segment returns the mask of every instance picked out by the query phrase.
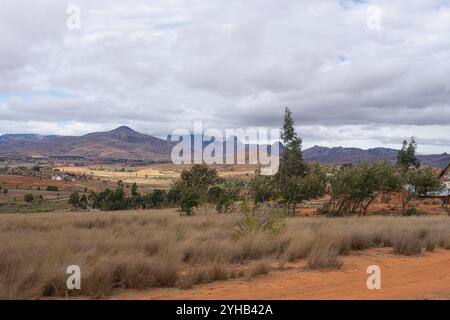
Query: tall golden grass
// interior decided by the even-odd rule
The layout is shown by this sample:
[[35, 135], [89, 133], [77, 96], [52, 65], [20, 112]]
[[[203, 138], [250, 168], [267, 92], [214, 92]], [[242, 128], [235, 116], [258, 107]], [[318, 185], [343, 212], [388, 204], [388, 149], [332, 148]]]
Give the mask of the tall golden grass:
[[[236, 238], [235, 225], [240, 219], [237, 214], [223, 215], [211, 214], [192, 217], [179, 217], [174, 210], [162, 210], [117, 212], [109, 213], [53, 213], [26, 215], [0, 215], [0, 298], [36, 298], [52, 296], [61, 297], [74, 294], [96, 297], [102, 297], [112, 294], [117, 289], [141, 289], [157, 287], [172, 287], [189, 288], [196, 284], [238, 277], [250, 278], [270, 271], [273, 264], [305, 258], [310, 268], [336, 268], [342, 266], [339, 256], [348, 254], [353, 250], [361, 250], [373, 247], [392, 247], [394, 253], [410, 255], [418, 254], [423, 250], [431, 251], [438, 247], [450, 249], [450, 219], [446, 217], [411, 217], [289, 218], [286, 231], [274, 236], [261, 233], [252, 233]], [[66, 291], [66, 268], [70, 265], [78, 265], [81, 269], [81, 291]]]

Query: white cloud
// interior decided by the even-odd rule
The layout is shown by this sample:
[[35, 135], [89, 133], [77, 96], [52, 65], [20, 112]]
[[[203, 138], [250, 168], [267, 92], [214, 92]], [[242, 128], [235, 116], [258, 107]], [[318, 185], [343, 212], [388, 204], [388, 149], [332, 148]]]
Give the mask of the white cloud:
[[[194, 120], [202, 120], [208, 125], [222, 128], [240, 126], [280, 126], [284, 106], [292, 108], [306, 144], [349, 145], [364, 147], [399, 144], [403, 138], [415, 135], [423, 152], [449, 152], [450, 104], [450, 10], [448, 1], [370, 1], [381, 9], [381, 28], [377, 31], [367, 29], [367, 4], [360, 1], [328, 1], [260, 0], [256, 1], [172, 0], [135, 1], [126, 5], [121, 1], [45, 1], [3, 0], [0, 15], [1, 58], [0, 65], [0, 133], [25, 132], [68, 134], [81, 134], [89, 131], [109, 129], [121, 124], [129, 125], [144, 132], [161, 136], [178, 127], [191, 127]], [[82, 22], [80, 30], [67, 30], [66, 24], [68, 4], [80, 5]], [[44, 92], [59, 92], [63, 95], [51, 95]]]

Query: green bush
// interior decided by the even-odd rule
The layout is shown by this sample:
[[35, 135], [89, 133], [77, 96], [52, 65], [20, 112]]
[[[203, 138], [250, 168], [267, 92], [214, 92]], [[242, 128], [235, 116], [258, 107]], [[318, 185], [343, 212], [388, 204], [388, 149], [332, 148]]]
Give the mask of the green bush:
[[27, 202], [32, 202], [34, 200], [34, 196], [31, 194], [25, 194], [24, 196], [24, 200]]
[[181, 201], [181, 212], [184, 213], [189, 216], [193, 215], [198, 208], [201, 203], [201, 197], [199, 193], [192, 190], [190, 191], [185, 191], [182, 196]]
[[241, 220], [236, 224], [235, 233], [237, 237], [243, 236], [250, 233], [256, 233], [260, 232], [269, 234], [270, 235], [276, 235], [285, 230], [287, 223], [284, 213], [277, 210], [269, 205], [262, 207], [257, 207], [246, 200], [241, 205]]

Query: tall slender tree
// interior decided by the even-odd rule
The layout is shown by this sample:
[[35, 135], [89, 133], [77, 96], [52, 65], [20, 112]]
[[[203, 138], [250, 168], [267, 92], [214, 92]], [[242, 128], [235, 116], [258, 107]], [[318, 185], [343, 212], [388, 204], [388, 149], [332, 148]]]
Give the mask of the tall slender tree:
[[397, 163], [400, 167], [406, 171], [407, 171], [414, 168], [419, 168], [420, 166], [420, 162], [416, 157], [417, 144], [413, 136], [408, 143], [405, 139], [403, 142], [402, 148], [398, 151], [397, 158]]
[[281, 132], [281, 136], [284, 146], [283, 155], [280, 166], [279, 175], [279, 184], [283, 183], [283, 179], [286, 179], [292, 177], [303, 177], [306, 173], [306, 164], [303, 158], [302, 149], [302, 140], [297, 134], [294, 127], [295, 124], [290, 109], [286, 107], [283, 126]]
[[290, 110], [286, 107], [283, 126], [281, 132], [281, 137], [284, 145], [283, 156], [281, 161], [279, 170], [275, 178], [278, 183], [278, 191], [281, 197], [287, 204], [288, 208], [292, 208], [292, 213], [294, 216], [296, 209], [296, 204], [300, 202], [321, 196], [325, 189], [325, 177], [321, 172], [319, 167], [311, 167], [304, 161], [302, 151], [302, 141], [295, 131], [293, 118]]

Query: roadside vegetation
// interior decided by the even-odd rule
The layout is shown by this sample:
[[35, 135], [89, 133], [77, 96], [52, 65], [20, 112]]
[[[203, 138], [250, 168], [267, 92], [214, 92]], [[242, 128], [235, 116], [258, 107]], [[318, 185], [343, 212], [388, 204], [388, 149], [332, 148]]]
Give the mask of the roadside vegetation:
[[[161, 287], [189, 288], [197, 284], [239, 277], [248, 279], [269, 272], [289, 267], [290, 262], [302, 259], [306, 262], [306, 268], [325, 269], [343, 267], [341, 257], [354, 251], [378, 247], [391, 247], [394, 254], [415, 255], [427, 250], [450, 249], [450, 220], [446, 217], [347, 217], [336, 219], [322, 217], [297, 219], [288, 217], [280, 227], [276, 219], [267, 224], [242, 232], [240, 214], [216, 215], [199, 215], [192, 217], [179, 217], [174, 208], [162, 210], [140, 211], [83, 214], [71, 213], [62, 214], [52, 213], [32, 215], [4, 215], [0, 220], [0, 298], [21, 298], [62, 297], [75, 294], [96, 297], [104, 297], [122, 289], [145, 289]], [[74, 264], [80, 266], [82, 273], [81, 291], [66, 289], [66, 267]]]

